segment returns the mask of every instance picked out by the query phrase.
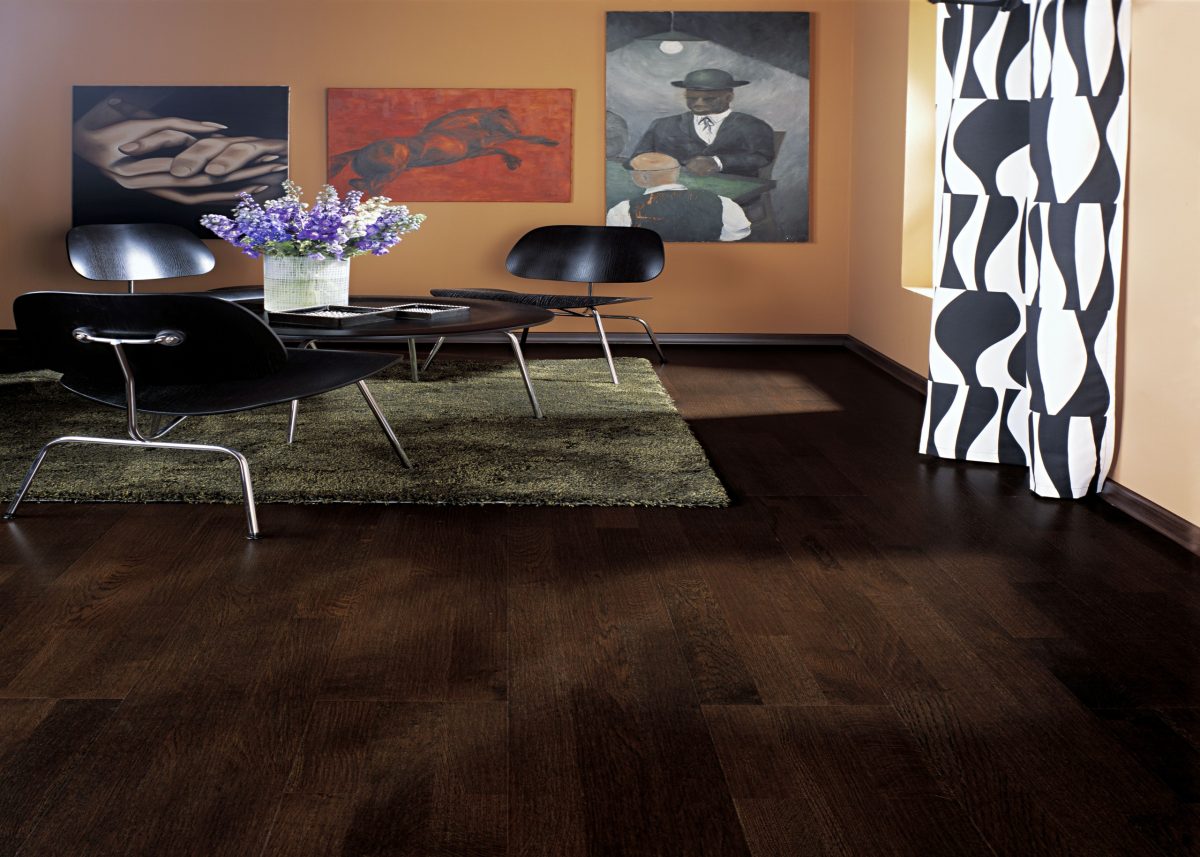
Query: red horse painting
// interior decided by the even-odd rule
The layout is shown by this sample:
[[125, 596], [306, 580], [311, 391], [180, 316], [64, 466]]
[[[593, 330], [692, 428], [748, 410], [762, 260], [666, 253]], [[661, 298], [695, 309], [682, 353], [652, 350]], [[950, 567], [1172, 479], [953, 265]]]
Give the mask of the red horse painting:
[[336, 186], [361, 190], [371, 195], [384, 193], [402, 200], [561, 201], [570, 200], [570, 149], [572, 94], [570, 90], [475, 90], [331, 89], [329, 93], [328, 178]]
[[329, 175], [333, 178], [349, 163], [359, 178], [350, 179], [349, 184], [370, 194], [378, 194], [403, 171], [420, 167], [442, 166], [470, 158], [498, 156], [509, 170], [516, 170], [523, 160], [501, 146], [509, 142], [525, 142], [545, 146], [557, 146], [559, 142], [542, 136], [521, 134], [515, 120], [506, 107], [494, 108], [467, 108], [447, 113], [425, 126], [418, 135], [406, 137], [393, 137], [375, 141], [363, 147], [333, 156], [330, 160]]

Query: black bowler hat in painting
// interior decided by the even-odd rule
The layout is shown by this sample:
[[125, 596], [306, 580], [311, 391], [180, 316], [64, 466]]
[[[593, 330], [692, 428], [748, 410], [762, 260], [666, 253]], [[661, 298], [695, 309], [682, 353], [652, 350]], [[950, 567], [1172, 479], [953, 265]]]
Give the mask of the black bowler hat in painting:
[[737, 80], [728, 72], [721, 69], [709, 68], [691, 71], [681, 80], [671, 81], [672, 86], [695, 90], [725, 90], [746, 85], [751, 81], [743, 80]]

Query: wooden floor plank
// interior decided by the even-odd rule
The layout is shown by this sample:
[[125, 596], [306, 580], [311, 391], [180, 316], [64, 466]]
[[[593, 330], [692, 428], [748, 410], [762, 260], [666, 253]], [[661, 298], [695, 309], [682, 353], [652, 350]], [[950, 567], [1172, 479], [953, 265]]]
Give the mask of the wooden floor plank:
[[98, 505], [86, 504], [30, 504], [22, 508], [18, 517], [4, 522], [0, 537], [0, 629], [41, 598], [47, 587], [99, 540], [126, 514], [130, 507], [119, 504]]
[[[61, 853], [114, 854], [245, 855], [262, 849], [342, 621], [338, 617], [308, 618], [315, 604], [340, 604], [353, 587], [355, 548], [313, 537], [302, 553], [296, 554], [297, 545], [275, 540], [247, 545], [242, 538], [209, 555], [198, 570], [209, 578], [112, 719], [63, 788], [64, 799], [48, 811], [22, 852], [32, 855]], [[346, 544], [361, 545], [376, 523], [374, 513], [354, 523], [355, 511], [340, 507], [324, 513], [326, 525], [339, 527]], [[301, 524], [312, 509], [280, 510], [275, 515], [284, 528], [297, 528], [294, 539], [304, 541]], [[336, 557], [352, 560], [348, 569], [335, 561]]]
[[327, 700], [317, 704], [264, 854], [313, 855], [345, 854], [432, 855], [441, 854], [504, 855], [507, 847], [507, 712], [504, 703], [410, 703]]
[[446, 509], [419, 515], [403, 513], [387, 516], [381, 523], [375, 540], [363, 558], [351, 618], [339, 640], [322, 692], [324, 698], [412, 701], [465, 700], [483, 701], [504, 699], [506, 692], [505, 590], [503, 553], [504, 509]]
[[555, 530], [553, 567], [514, 567], [510, 602], [511, 655], [514, 666], [510, 703], [510, 790], [513, 812], [510, 853], [556, 855], [603, 853], [659, 853], [660, 843], [671, 843], [673, 853], [703, 855], [748, 854], [682, 653], [678, 649], [668, 613], [647, 568], [637, 560], [636, 546], [618, 534], [597, 534], [580, 515]]
[[[889, 706], [762, 707], [706, 707], [736, 798], [758, 799], [749, 816], [758, 828], [748, 832], [758, 855], [822, 853], [933, 855], [984, 854], [990, 849], [951, 794], [945, 793], [925, 768], [913, 739]], [[753, 781], [764, 773], [755, 768], [770, 758], [767, 778], [777, 793], [761, 793]], [[783, 815], [777, 826], [797, 832], [794, 841], [780, 841], [773, 812], [764, 812], [769, 807]], [[746, 744], [758, 747], [748, 758], [741, 754]], [[803, 825], [793, 820], [797, 813], [805, 818]]]
[[699, 702], [703, 704], [760, 704], [763, 700], [757, 683], [761, 680], [771, 689], [782, 688], [783, 695], [791, 697], [797, 688], [808, 687], [815, 696], [820, 695], [808, 673], [799, 673], [803, 681], [793, 684], [787, 672], [759, 669], [759, 679], [751, 672], [719, 603], [700, 570], [704, 560], [688, 538], [674, 510], [644, 509], [637, 512], [638, 529], [628, 538], [636, 538], [641, 557], [654, 568], [660, 595], [669, 614], [678, 644], [686, 661]]
[[108, 532], [110, 536], [87, 551], [48, 585], [36, 603], [10, 621], [0, 632], [0, 697], [124, 698], [206, 579], [195, 567], [193, 556], [214, 547], [214, 540], [239, 547], [244, 540], [238, 530], [212, 532], [211, 515], [203, 508], [177, 526], [150, 526], [156, 515], [153, 508], [132, 506]]
[[686, 516], [685, 533], [700, 559], [696, 566], [715, 596], [766, 702], [780, 704], [813, 704], [825, 701], [858, 704], [880, 703], [884, 700], [881, 688], [837, 616], [828, 609], [776, 537], [765, 514], [755, 502], [725, 513]]
[[110, 721], [119, 704], [119, 700], [91, 700], [23, 701], [7, 700], [0, 703], [0, 724], [4, 727], [7, 750], [0, 758], [0, 853], [16, 855], [59, 800], [64, 799], [73, 773], [98, 735]]

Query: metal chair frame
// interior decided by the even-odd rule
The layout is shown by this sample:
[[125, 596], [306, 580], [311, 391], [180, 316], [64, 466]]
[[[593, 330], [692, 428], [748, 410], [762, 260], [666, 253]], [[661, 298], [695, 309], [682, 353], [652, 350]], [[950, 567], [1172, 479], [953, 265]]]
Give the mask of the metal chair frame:
[[[662, 347], [649, 323], [639, 316], [601, 313], [599, 308], [646, 298], [606, 298], [595, 295], [595, 283], [641, 283], [655, 279], [663, 271], [664, 253], [661, 238], [651, 230], [637, 227], [551, 225], [535, 228], [525, 233], [510, 250], [506, 262], [508, 272], [521, 278], [551, 282], [587, 284], [587, 298], [576, 300], [580, 296], [549, 293], [534, 293], [547, 298], [558, 298], [559, 307], [533, 301], [558, 317], [589, 318], [594, 322], [613, 384], [620, 384], [604, 324], [605, 319], [634, 321], [643, 328], [663, 365], [667, 362]], [[433, 294], [440, 297], [471, 297], [498, 300], [521, 300], [521, 294], [491, 289], [434, 289]], [[529, 331], [527, 327], [522, 331], [519, 343], [514, 339], [514, 350], [526, 343]], [[439, 342], [434, 347], [428, 362], [441, 346]]]
[[[362, 380], [357, 383], [369, 406], [405, 467], [411, 469], [413, 465], [400, 445], [390, 425], [384, 417], [372, 395]], [[289, 403], [289, 417], [286, 440], [289, 445], [294, 443], [299, 409], [299, 399], [292, 399]], [[302, 347], [316, 350], [317, 346], [316, 340], [308, 340]]]
[[128, 439], [72, 435], [55, 438], [44, 445], [35, 457], [18, 491], [3, 516], [7, 520], [14, 518], [18, 508], [51, 448], [68, 443], [215, 452], [231, 456], [238, 466], [246, 514], [248, 538], [258, 539], [259, 530], [248, 461], [241, 453], [231, 448], [219, 445], [166, 442], [158, 440], [183, 422], [186, 417], [177, 417], [153, 434], [145, 435], [140, 428], [136, 394], [136, 383], [125, 350], [126, 346], [158, 345], [168, 347], [176, 346], [184, 342], [184, 335], [178, 331], [161, 331], [151, 338], [119, 338], [97, 336], [90, 328], [80, 327], [72, 332], [74, 339], [83, 343], [106, 344], [113, 348], [123, 375], [125, 384]]
[[[614, 384], [620, 385], [614, 362], [602, 319], [617, 319], [634, 321], [642, 326], [656, 351], [661, 365], [668, 362], [661, 346], [651, 326], [642, 318], [629, 315], [602, 315], [593, 307], [583, 311], [550, 309], [551, 313], [560, 317], [593, 318]], [[540, 419], [543, 415], [532, 389], [524, 362], [522, 351], [527, 341], [529, 328], [524, 328], [518, 341], [512, 333], [507, 334], [512, 341], [513, 349], [520, 364], [536, 417]], [[424, 374], [443, 345], [445, 338], [439, 336], [418, 370], [415, 340], [409, 342], [413, 380], [417, 380], [420, 374]], [[590, 298], [592, 285], [588, 283]]]
[[[592, 318], [596, 327], [601, 345], [608, 365], [613, 383], [619, 386], [619, 380], [617, 375], [611, 350], [602, 319], [615, 319], [635, 321], [642, 326], [656, 351], [661, 365], [668, 362], [661, 346], [651, 326], [642, 318], [630, 315], [601, 314], [595, 307], [589, 307], [583, 310], [561, 309], [550, 309], [553, 314], [561, 317]], [[521, 334], [521, 345], [525, 344], [528, 333], [528, 327]], [[593, 296], [593, 284], [588, 282], [588, 298]]]
[[[128, 438], [117, 438], [71, 435], [54, 438], [43, 446], [35, 457], [18, 491], [2, 516], [6, 521], [13, 518], [51, 448], [65, 444], [86, 444], [220, 453], [232, 457], [237, 464], [244, 502], [248, 540], [261, 537], [248, 461], [238, 450], [222, 445], [163, 441], [159, 440], [184, 421], [186, 416], [170, 418], [165, 426], [151, 433], [142, 432], [137, 403], [137, 386], [132, 368], [125, 350], [126, 346], [151, 346], [176, 347], [185, 341], [185, 334], [177, 330], [161, 330], [152, 337], [107, 337], [97, 335], [93, 329], [79, 326], [71, 332], [74, 340], [80, 343], [110, 345], [113, 349], [124, 380]], [[392, 447], [407, 469], [412, 465], [385, 416], [363, 380], [355, 383]]]

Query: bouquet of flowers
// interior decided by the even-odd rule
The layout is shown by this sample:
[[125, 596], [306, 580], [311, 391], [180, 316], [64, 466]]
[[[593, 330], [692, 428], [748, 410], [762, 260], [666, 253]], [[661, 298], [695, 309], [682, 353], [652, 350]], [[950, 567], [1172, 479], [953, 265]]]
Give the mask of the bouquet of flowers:
[[342, 200], [333, 186], [325, 185], [317, 195], [311, 208], [300, 200], [301, 188], [290, 180], [284, 182], [285, 195], [261, 205], [248, 193], [243, 193], [231, 218], [220, 215], [205, 215], [200, 218], [201, 224], [251, 257], [269, 256], [343, 260], [362, 254], [384, 255], [406, 234], [417, 230], [425, 219], [425, 214], [409, 212], [406, 206], [393, 204], [389, 197], [377, 196], [363, 201], [361, 191], [349, 191]]

